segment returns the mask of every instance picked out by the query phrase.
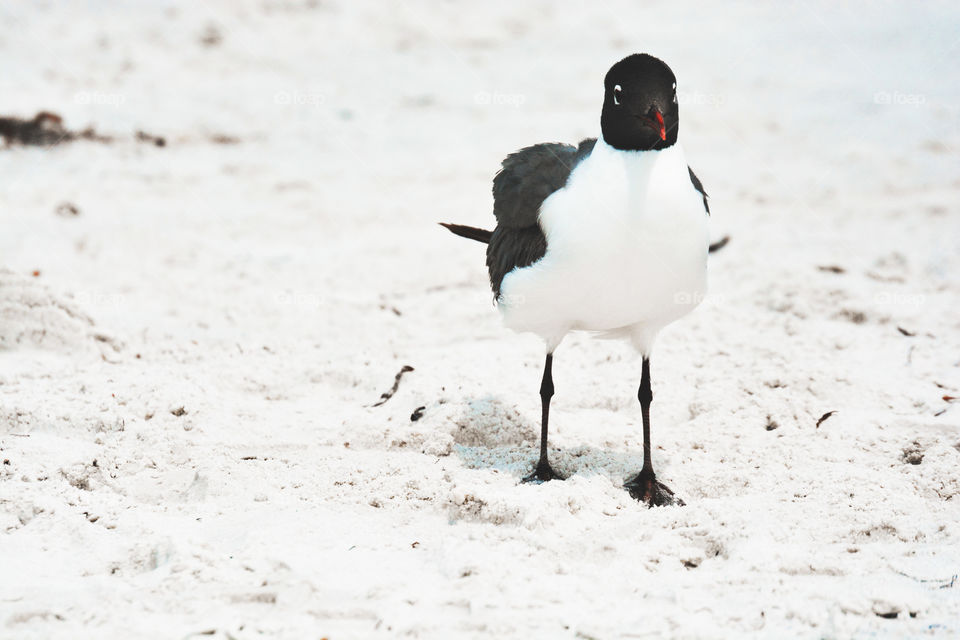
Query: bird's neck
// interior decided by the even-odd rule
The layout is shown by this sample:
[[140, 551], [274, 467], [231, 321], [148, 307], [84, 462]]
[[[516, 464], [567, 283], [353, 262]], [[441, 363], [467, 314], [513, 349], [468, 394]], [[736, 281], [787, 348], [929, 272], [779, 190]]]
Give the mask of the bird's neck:
[[650, 191], [655, 186], [653, 181], [681, 182], [688, 179], [683, 149], [678, 143], [662, 150], [638, 151], [630, 151], [618, 150], [600, 139], [597, 143], [590, 159], [599, 175], [608, 176], [604, 179], [608, 187], [623, 194], [626, 202], [631, 203], [629, 208], [639, 214], [643, 214]]
[[635, 150], [621, 150], [613, 147], [600, 138], [595, 146], [594, 155], [604, 163], [622, 167], [628, 182], [633, 188], [645, 190], [656, 167], [666, 165], [685, 165], [683, 149], [678, 142], [664, 149], [639, 151]]

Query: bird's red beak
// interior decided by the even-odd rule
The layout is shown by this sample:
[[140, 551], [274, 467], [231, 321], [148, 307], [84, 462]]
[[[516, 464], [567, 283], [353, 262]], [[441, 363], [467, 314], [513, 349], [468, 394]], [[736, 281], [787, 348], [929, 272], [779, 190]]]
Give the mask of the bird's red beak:
[[[641, 121], [643, 125], [648, 127], [657, 132], [662, 141], [666, 141], [666, 130], [663, 115], [655, 108], [651, 108], [647, 115], [641, 115], [634, 116]], [[653, 115], [649, 115], [651, 111]]]
[[662, 141], [666, 141], [666, 131], [662, 114], [658, 111], [654, 110], [654, 114], [659, 125], [659, 134]]

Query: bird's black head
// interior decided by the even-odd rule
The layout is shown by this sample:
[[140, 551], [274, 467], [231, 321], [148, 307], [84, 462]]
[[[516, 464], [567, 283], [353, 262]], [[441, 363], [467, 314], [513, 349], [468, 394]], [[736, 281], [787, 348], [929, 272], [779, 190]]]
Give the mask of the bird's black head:
[[604, 78], [605, 94], [601, 119], [602, 138], [611, 146], [621, 150], [659, 150], [672, 146], [677, 140], [679, 125], [679, 115], [676, 88], [676, 79], [670, 68], [662, 61], [647, 54], [633, 54], [614, 64]]

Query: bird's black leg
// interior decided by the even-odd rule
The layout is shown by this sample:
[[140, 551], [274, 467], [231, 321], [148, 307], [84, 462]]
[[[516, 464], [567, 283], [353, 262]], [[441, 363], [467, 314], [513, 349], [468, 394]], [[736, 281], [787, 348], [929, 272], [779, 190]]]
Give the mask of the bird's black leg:
[[549, 405], [554, 392], [552, 376], [552, 353], [548, 353], [545, 360], [544, 371], [540, 391], [542, 403], [542, 418], [540, 448], [540, 457], [534, 472], [524, 478], [522, 482], [532, 482], [539, 483], [556, 479], [563, 479], [550, 467], [547, 456]]
[[643, 428], [644, 462], [641, 471], [635, 476], [626, 482], [624, 486], [633, 498], [645, 503], [650, 507], [655, 506], [684, 505], [683, 501], [676, 497], [668, 487], [657, 481], [653, 470], [651, 456], [650, 421], [649, 410], [652, 399], [652, 389], [650, 380], [649, 359], [644, 357], [642, 367], [642, 376], [638, 394], [638, 398], [641, 405]]

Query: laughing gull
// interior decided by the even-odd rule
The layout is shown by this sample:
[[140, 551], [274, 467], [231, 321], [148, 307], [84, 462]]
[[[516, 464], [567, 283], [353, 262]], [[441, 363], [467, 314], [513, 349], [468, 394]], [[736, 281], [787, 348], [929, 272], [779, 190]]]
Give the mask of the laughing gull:
[[547, 346], [541, 387], [542, 421], [539, 462], [525, 481], [541, 482], [560, 478], [547, 461], [549, 405], [554, 392], [552, 377], [553, 353], [570, 331], [589, 331], [601, 337], [628, 339], [643, 356], [638, 397], [642, 412], [644, 459], [642, 470], [623, 485], [633, 497], [649, 506], [683, 504], [667, 486], [657, 481], [652, 467], [649, 408], [651, 403], [650, 354], [658, 331], [692, 310], [705, 296], [709, 242], [707, 196], [700, 180], [688, 166], [678, 139], [679, 119], [676, 78], [665, 62], [646, 54], [634, 54], [614, 64], [605, 76], [600, 139], [584, 139], [578, 146], [556, 143], [537, 144], [508, 155], [493, 181], [495, 230], [441, 223], [453, 233], [488, 244], [486, 261], [496, 302], [506, 327], [539, 335]]

